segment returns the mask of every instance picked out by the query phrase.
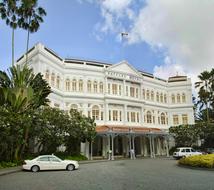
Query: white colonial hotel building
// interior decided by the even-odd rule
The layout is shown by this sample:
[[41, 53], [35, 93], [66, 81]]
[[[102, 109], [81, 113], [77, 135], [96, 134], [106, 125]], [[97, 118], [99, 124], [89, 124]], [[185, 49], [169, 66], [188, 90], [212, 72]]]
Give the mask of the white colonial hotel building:
[[[41, 72], [49, 83], [53, 92], [49, 97], [51, 106], [67, 111], [72, 108], [76, 109], [86, 115], [95, 119], [97, 126], [97, 137], [93, 147], [93, 156], [98, 156], [107, 157], [108, 150], [112, 150], [113, 156], [128, 156], [130, 149], [134, 149], [137, 155], [154, 157], [157, 155], [168, 155], [169, 145], [168, 131], [169, 127], [184, 124], [194, 124], [191, 83], [191, 80], [185, 76], [177, 76], [171, 77], [167, 80], [156, 78], [151, 74], [137, 70], [125, 61], [115, 64], [110, 64], [101, 62], [75, 59], [63, 59], [51, 50], [39, 43], [29, 50], [29, 65], [33, 68], [35, 73]], [[89, 143], [82, 143], [81, 147], [82, 153], [89, 157]], [[26, 61], [24, 56], [17, 60], [17, 64], [22, 64]]]

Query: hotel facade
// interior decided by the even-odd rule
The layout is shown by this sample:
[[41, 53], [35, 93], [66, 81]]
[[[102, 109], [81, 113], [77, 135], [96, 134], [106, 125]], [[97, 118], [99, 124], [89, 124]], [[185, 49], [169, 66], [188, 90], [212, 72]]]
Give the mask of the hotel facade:
[[[112, 153], [112, 160], [116, 157], [129, 157], [130, 150], [134, 150], [136, 155], [153, 157], [161, 155], [169, 155], [169, 139], [168, 130], [170, 126], [175, 126], [183, 124], [194, 124], [194, 120], [192, 99], [191, 80], [185, 76], [177, 76], [171, 77], [167, 80], [163, 80], [155, 77], [151, 74], [137, 70], [126, 61], [122, 61], [116, 64], [112, 64], [94, 61], [74, 59], [64, 59], [40, 43], [39, 43], [29, 50], [28, 58], [29, 60], [28, 65], [32, 67], [35, 73], [41, 72], [50, 85], [53, 92], [49, 96], [50, 102], [50, 106], [58, 108], [67, 112], [72, 108], [77, 110], [86, 116], [94, 118], [96, 123], [97, 136], [92, 146], [87, 143], [81, 143], [81, 153], [90, 158], [90, 152], [95, 156], [107, 158], [110, 149]], [[17, 60], [17, 64], [23, 65], [25, 61], [25, 54]]]

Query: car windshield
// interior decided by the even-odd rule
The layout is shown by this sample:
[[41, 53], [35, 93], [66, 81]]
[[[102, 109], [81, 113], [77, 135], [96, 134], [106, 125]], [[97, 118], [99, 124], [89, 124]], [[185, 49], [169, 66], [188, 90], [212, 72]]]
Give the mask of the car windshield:
[[176, 152], [179, 152], [181, 150], [178, 148], [177, 147]]

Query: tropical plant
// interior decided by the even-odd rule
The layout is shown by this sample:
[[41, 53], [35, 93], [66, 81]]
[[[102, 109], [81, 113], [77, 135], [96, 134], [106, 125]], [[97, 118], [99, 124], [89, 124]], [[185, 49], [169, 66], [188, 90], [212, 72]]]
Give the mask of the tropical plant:
[[19, 24], [20, 27], [26, 30], [27, 30], [27, 37], [26, 56], [26, 62], [28, 61], [28, 57], [29, 41], [29, 37], [30, 33], [32, 33], [37, 32], [40, 26], [40, 22], [41, 24], [43, 21], [43, 17], [46, 16], [46, 12], [42, 7], [38, 7], [38, 0], [21, 0], [21, 4], [18, 10], [18, 13], [20, 17]]
[[29, 135], [29, 131], [32, 126], [32, 115], [34, 111], [38, 108], [43, 105], [47, 105], [48, 101], [47, 97], [51, 91], [46, 81], [43, 79], [41, 74], [34, 75], [33, 70], [28, 68], [26, 65], [22, 68], [20, 65], [10, 67], [9, 73], [4, 72], [0, 70], [0, 99], [1, 113], [0, 113], [4, 128], [5, 132], [8, 132], [7, 127], [9, 124], [9, 133], [11, 132], [10, 129], [13, 128], [14, 132], [8, 136], [15, 136], [16, 144], [12, 146], [14, 147], [16, 146], [14, 154], [15, 159], [18, 159], [23, 153], [28, 142]]
[[212, 74], [214, 71], [208, 72], [210, 71], [204, 71], [197, 77], [201, 80], [195, 83], [195, 85], [196, 88], [199, 88], [198, 97], [199, 98], [198, 103], [200, 106], [200, 110], [204, 108], [204, 106], [206, 110], [207, 120], [208, 124], [210, 122], [209, 111], [209, 107], [210, 109], [211, 102], [213, 98], [213, 89], [212, 91], [213, 78]]

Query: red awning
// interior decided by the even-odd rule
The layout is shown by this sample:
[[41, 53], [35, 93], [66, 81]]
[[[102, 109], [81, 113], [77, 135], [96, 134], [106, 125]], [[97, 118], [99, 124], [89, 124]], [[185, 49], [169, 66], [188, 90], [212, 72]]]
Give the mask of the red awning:
[[97, 126], [96, 128], [96, 132], [99, 134], [100, 133], [106, 133], [110, 132], [117, 133], [162, 133], [163, 131], [161, 129], [157, 128], [138, 127], [133, 127], [121, 125], [122, 126], [118, 125], [117, 126], [111, 125], [105, 125], [101, 126]]

